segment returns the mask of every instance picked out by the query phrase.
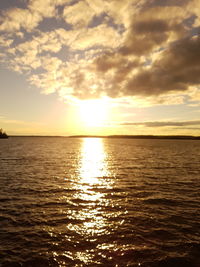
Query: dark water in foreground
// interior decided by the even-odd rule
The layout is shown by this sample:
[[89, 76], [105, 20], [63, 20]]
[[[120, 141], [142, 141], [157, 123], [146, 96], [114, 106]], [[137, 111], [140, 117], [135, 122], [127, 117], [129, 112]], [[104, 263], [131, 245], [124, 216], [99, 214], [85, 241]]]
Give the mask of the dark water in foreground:
[[155, 140], [97, 139], [87, 138], [83, 139], [24, 137], [13, 137], [6, 140], [0, 140], [0, 266], [132, 266], [177, 266], [200, 267], [200, 141], [184, 140]]

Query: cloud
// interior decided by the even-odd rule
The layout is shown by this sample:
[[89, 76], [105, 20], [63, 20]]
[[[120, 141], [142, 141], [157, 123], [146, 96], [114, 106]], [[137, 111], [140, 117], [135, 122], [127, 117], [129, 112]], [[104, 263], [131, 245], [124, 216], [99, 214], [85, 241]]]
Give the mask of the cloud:
[[188, 92], [188, 96], [189, 96], [191, 101], [195, 101], [196, 103], [192, 105], [199, 105], [199, 103], [198, 103], [200, 100], [200, 91], [198, 87], [191, 87], [191, 88]]
[[137, 22], [133, 24], [132, 28], [127, 35], [126, 39], [124, 44], [120, 50], [120, 53], [124, 55], [131, 55], [131, 54], [139, 56], [147, 54], [151, 52], [152, 50], [161, 45], [168, 39], [168, 35], [167, 33], [169, 30], [168, 24], [165, 21], [161, 20], [146, 20], [148, 21], [143, 21]]
[[[195, 0], [188, 1], [184, 0], [149, 1], [145, 0], [139, 1], [126, 0], [122, 1], [114, 0], [96, 0], [92, 1], [86, 0], [75, 1], [65, 0], [30, 0], [24, 9], [15, 7], [2, 11], [0, 21], [0, 30], [3, 34], [0, 39], [0, 44], [3, 48], [2, 61], [6, 59], [7, 67], [19, 72], [26, 72], [29, 81], [46, 93], [57, 92], [61, 97], [70, 96], [80, 98], [95, 98], [103, 96], [108, 96], [114, 98], [130, 97], [140, 99], [141, 103], [146, 101], [152, 104], [179, 104], [184, 102], [186, 98], [199, 101], [200, 83], [199, 71], [200, 67], [200, 37], [198, 31], [200, 20], [199, 1]], [[43, 32], [40, 28], [40, 22], [45, 18], [52, 17], [57, 21], [64, 20], [72, 26], [66, 28], [62, 25], [55, 30]]]
[[128, 81], [127, 84], [125, 93], [132, 95], [157, 95], [164, 94], [171, 91], [184, 91], [188, 90], [190, 86], [199, 85], [200, 81], [199, 71], [200, 69], [200, 52], [199, 48], [200, 42], [200, 37], [196, 36], [182, 39], [173, 44], [161, 54], [151, 67], [152, 68], [141, 68], [139, 72]]
[[[55, 33], [57, 32], [49, 32], [45, 33], [37, 32], [37, 36], [34, 37], [30, 40], [23, 42], [20, 43], [14, 47], [11, 48], [6, 51], [10, 57], [10, 67], [15, 70], [20, 72], [25, 71], [30, 73], [33, 70], [40, 68], [40, 67], [46, 70], [48, 70], [48, 68], [46, 64], [47, 60], [49, 63], [49, 57], [53, 57], [52, 58], [52, 61], [55, 61], [55, 57], [49, 55], [51, 54], [49, 53], [55, 53], [59, 52], [62, 47], [62, 43], [59, 40], [59, 36]], [[58, 57], [56, 61], [59, 61]], [[50, 71], [49, 74], [51, 74]], [[43, 54], [46, 53], [45, 55]]]
[[28, 6], [29, 10], [33, 13], [39, 14], [42, 17], [52, 17], [56, 15], [56, 1], [48, 0], [43, 1], [41, 0], [30, 0]]
[[77, 38], [71, 43], [71, 48], [74, 50], [85, 50], [95, 46], [107, 48], [114, 48], [119, 47], [120, 43], [120, 35], [111, 27], [107, 27], [109, 26], [103, 24], [94, 28], [90, 28], [82, 31], [77, 34]]
[[3, 12], [3, 16], [0, 19], [0, 31], [11, 32], [19, 31], [22, 28], [26, 29], [28, 31], [32, 31], [38, 25], [41, 20], [42, 19], [40, 14], [38, 13], [33, 13], [29, 10], [27, 9], [13, 8]]
[[144, 122], [126, 122], [120, 123], [120, 125], [129, 126], [137, 126], [154, 127], [178, 127], [191, 126], [200, 125], [200, 120], [196, 120], [194, 121], [162, 121]]
[[13, 42], [13, 40], [8, 38], [5, 37], [7, 36], [0, 36], [0, 46], [3, 47], [9, 47]]
[[23, 29], [29, 32], [30, 32], [35, 29], [44, 18], [57, 16], [57, 7], [64, 4], [72, 2], [68, 0], [30, 0], [28, 4], [26, 9], [20, 8], [9, 8], [4, 11], [2, 11], [2, 15], [0, 19], [0, 31], [11, 32], [19, 31], [19, 30]]
[[71, 6], [69, 6], [65, 7], [63, 14], [64, 18], [66, 21], [66, 22], [71, 24], [75, 27], [78, 28], [82, 28], [87, 26], [92, 19], [96, 13], [86, 1], [79, 1], [78, 3]]

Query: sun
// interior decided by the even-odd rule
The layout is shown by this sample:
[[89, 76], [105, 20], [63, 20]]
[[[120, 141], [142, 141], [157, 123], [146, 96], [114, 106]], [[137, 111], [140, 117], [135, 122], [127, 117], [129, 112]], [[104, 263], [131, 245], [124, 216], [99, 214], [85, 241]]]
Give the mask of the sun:
[[104, 125], [108, 119], [108, 104], [106, 100], [100, 99], [91, 100], [84, 100], [80, 101], [79, 105], [79, 109], [80, 119], [84, 126], [91, 127], [100, 127]]

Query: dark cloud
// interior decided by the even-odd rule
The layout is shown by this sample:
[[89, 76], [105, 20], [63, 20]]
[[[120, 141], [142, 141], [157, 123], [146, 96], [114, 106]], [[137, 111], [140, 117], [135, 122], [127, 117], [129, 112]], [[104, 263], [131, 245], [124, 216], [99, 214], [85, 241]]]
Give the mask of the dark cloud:
[[120, 125], [129, 126], [137, 126], [154, 127], [178, 127], [189, 126], [200, 125], [200, 120], [195, 120], [197, 121], [184, 121], [180, 122], [170, 121], [161, 121], [145, 122], [125, 122], [120, 124]]
[[[190, 130], [199, 131], [200, 129], [200, 127], [181, 127], [181, 130], [189, 130], [192, 131]], [[173, 128], [173, 130], [180, 129], [178, 128]]]
[[[124, 56], [122, 52], [104, 55], [95, 60], [94, 63], [97, 71], [105, 73], [112, 69], [114, 74], [110, 77], [112, 88], [107, 89], [107, 94], [112, 97], [124, 95], [127, 96], [157, 96], [166, 94], [170, 92], [186, 92], [190, 86], [200, 86], [200, 36], [194, 36], [183, 38], [170, 44], [168, 48], [160, 52], [158, 58], [153, 63], [146, 67], [143, 62], [139, 60], [139, 57], [135, 57], [135, 60], [129, 60], [128, 57]], [[147, 30], [149, 30], [147, 24], [140, 26]], [[153, 28], [151, 24], [149, 28]], [[164, 24], [160, 27], [163, 28]], [[138, 49], [141, 49], [145, 48], [143, 47]]]
[[182, 6], [188, 3], [191, 0], [164, 0], [166, 1], [160, 0], [150, 0], [152, 1], [147, 1], [149, 2], [145, 5], [149, 8], [149, 7], [162, 6], [162, 7], [167, 6]]
[[124, 55], [128, 55], [133, 54], [139, 56], [146, 54], [152, 51], [152, 49], [160, 45], [167, 40], [169, 36], [168, 32], [170, 31], [170, 28], [167, 22], [163, 20], [159, 19], [154, 19], [150, 19], [140, 20], [133, 23], [123, 46], [120, 50], [120, 53]]
[[113, 68], [117, 68], [121, 65], [123, 60], [120, 56], [115, 53], [109, 53], [102, 55], [103, 56], [97, 58], [94, 62], [95, 67], [97, 71], [104, 72], [105, 72]]
[[[112, 86], [106, 89], [106, 94], [112, 97], [123, 96], [156, 96], [172, 92], [186, 91], [190, 85], [198, 85], [200, 82], [199, 70], [200, 62], [200, 51], [199, 46], [200, 42], [198, 37], [189, 37], [189, 33], [187, 27], [174, 19], [168, 20], [165, 18], [159, 18], [153, 13], [150, 15], [141, 13], [135, 18], [134, 18], [128, 31], [124, 42], [117, 52], [108, 53], [101, 56], [94, 60], [94, 65], [97, 72], [108, 73], [111, 69], [113, 74], [109, 76]], [[157, 51], [157, 59], [151, 62], [148, 58]]]
[[170, 11], [163, 8], [155, 9], [148, 10], [141, 10], [137, 17], [132, 18], [131, 26], [130, 27], [125, 41], [123, 46], [121, 47], [120, 52], [124, 55], [128, 55], [133, 54], [137, 56], [143, 56], [147, 54], [152, 52], [157, 48], [167, 43], [169, 39], [174, 39], [182, 38], [186, 33], [186, 29], [184, 24], [180, 22], [177, 18], [169, 15], [165, 15]]
[[17, 7], [18, 8], [26, 8], [27, 2], [29, 1], [25, 0], [13, 0], [11, 1], [0, 1], [0, 10], [13, 8], [13, 6]]
[[108, 71], [113, 69], [115, 72], [115, 81], [112, 82], [119, 82], [123, 81], [126, 77], [128, 73], [139, 66], [140, 66], [140, 62], [139, 59], [129, 60], [118, 53], [107, 53], [102, 56], [97, 58], [94, 62], [94, 66], [96, 71], [104, 73]]
[[187, 38], [180, 40], [172, 45], [165, 51], [161, 55], [159, 59], [155, 61], [151, 68], [147, 69], [144, 68], [140, 70], [138, 74], [134, 76], [129, 80], [125, 89], [125, 94], [130, 95], [158, 95], [166, 93], [170, 91], [183, 91], [188, 90], [189, 86], [200, 85], [200, 48], [200, 37], [194, 36], [196, 37]]
[[135, 32], [136, 33], [140, 35], [148, 33], [162, 33], [168, 31], [169, 29], [168, 23], [166, 21], [159, 19], [153, 19], [151, 20], [143, 21], [139, 21], [133, 24], [133, 28]]

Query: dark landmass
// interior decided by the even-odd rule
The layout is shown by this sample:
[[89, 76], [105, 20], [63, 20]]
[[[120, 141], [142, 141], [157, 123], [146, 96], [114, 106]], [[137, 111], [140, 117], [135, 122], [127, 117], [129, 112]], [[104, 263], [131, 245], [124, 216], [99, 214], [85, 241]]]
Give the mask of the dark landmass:
[[[13, 135], [10, 137], [29, 137], [52, 138], [100, 138], [119, 139], [162, 139], [185, 140], [200, 140], [200, 136], [196, 136], [180, 135], [111, 135], [107, 136], [101, 135], [80, 135], [66, 136], [62, 136], [36, 135]], [[9, 138], [7, 137], [9, 136], [5, 137], [3, 138]], [[1, 136], [0, 138], [2, 138]]]
[[6, 134], [7, 133], [2, 130], [4, 129], [0, 129], [0, 139], [7, 139], [8, 137], [8, 135]]
[[[9, 135], [10, 138], [14, 138], [12, 137], [17, 138], [72, 138], [72, 136], [58, 135]], [[80, 136], [74, 136], [75, 138], [78, 137], [77, 138]]]
[[77, 135], [75, 136], [70, 136], [67, 138], [111, 138], [115, 139], [116, 138], [133, 139], [168, 139], [185, 140], [200, 140], [200, 136], [196, 136], [178, 135], [143, 135], [116, 135], [104, 136], [86, 135]]

